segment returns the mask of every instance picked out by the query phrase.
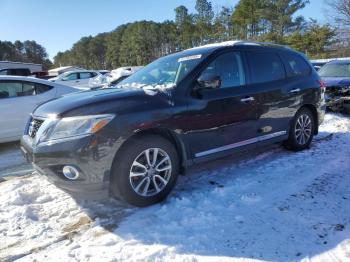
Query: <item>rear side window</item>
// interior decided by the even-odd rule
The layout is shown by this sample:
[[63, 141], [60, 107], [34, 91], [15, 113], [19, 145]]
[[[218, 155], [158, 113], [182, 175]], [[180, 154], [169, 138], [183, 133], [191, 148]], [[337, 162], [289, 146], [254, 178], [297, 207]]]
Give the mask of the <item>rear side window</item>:
[[83, 72], [85, 73], [80, 73], [80, 79], [87, 79], [91, 78], [91, 73], [89, 72]]
[[289, 75], [292, 76], [298, 76], [309, 75], [311, 70], [310, 66], [308, 64], [300, 55], [288, 53], [284, 53], [283, 56], [287, 62], [288, 65], [290, 70]]
[[22, 83], [20, 82], [0, 82], [0, 98], [6, 98], [15, 97], [22, 93]]
[[76, 80], [78, 79], [78, 74], [76, 73], [72, 73], [70, 74], [69, 74], [62, 79], [63, 81], [67, 81]]
[[35, 93], [36, 95], [44, 93], [52, 89], [54, 87], [42, 84], [36, 84], [35, 87]]
[[239, 52], [229, 52], [218, 56], [202, 73], [202, 76], [207, 74], [210, 75], [220, 76], [221, 82], [221, 88], [237, 87], [245, 84], [245, 75], [242, 61], [241, 56]]
[[248, 52], [248, 57], [249, 63], [251, 70], [251, 79], [253, 83], [261, 83], [274, 81], [279, 80], [285, 78], [285, 70], [280, 58], [277, 54], [268, 52], [269, 53], [256, 53]]

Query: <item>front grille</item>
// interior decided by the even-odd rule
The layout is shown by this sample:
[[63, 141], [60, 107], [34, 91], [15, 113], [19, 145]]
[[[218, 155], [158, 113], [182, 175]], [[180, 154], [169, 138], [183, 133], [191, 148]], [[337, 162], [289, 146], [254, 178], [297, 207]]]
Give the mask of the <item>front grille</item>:
[[31, 122], [30, 122], [28, 130], [28, 134], [31, 138], [35, 138], [36, 135], [38, 131], [42, 124], [43, 124], [44, 120], [32, 118]]

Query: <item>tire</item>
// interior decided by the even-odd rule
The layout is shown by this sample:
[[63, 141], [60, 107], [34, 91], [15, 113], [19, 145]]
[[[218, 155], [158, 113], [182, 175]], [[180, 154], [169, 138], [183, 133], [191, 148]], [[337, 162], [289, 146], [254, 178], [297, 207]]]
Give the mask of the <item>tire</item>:
[[[116, 197], [134, 206], [143, 207], [155, 204], [165, 199], [176, 183], [179, 171], [179, 156], [174, 146], [166, 139], [162, 137], [154, 135], [145, 135], [132, 140], [121, 150], [123, 150], [116, 158], [112, 170], [110, 188], [111, 193]], [[153, 159], [156, 154], [156, 160]]]
[[[310, 147], [315, 131], [315, 121], [314, 116], [310, 110], [306, 108], [302, 108], [297, 112], [292, 121], [290, 127], [288, 140], [285, 141], [285, 146], [289, 149], [295, 151], [300, 151]], [[304, 128], [301, 127], [304, 126]]]

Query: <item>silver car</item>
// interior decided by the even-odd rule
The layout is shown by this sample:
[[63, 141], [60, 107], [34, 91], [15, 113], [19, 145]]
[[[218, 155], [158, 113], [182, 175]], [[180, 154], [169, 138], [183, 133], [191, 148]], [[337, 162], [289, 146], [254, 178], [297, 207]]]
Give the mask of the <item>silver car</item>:
[[11, 76], [0, 76], [0, 143], [1, 143], [19, 140], [23, 133], [26, 123], [28, 120], [30, 115], [37, 106], [47, 101], [68, 93], [79, 91], [79, 89], [44, 80], [31, 77]]

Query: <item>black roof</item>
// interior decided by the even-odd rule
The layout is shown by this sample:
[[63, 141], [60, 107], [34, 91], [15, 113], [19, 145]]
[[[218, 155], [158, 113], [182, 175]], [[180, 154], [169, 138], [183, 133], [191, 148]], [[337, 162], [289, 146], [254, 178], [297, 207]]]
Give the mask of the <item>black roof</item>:
[[227, 48], [239, 48], [250, 49], [255, 50], [278, 49], [285, 51], [298, 52], [286, 46], [270, 43], [261, 42], [243, 41], [226, 41], [228, 42], [217, 43], [196, 47], [179, 52], [178, 54], [189, 56], [199, 54], [206, 54], [211, 53], [217, 50]]

